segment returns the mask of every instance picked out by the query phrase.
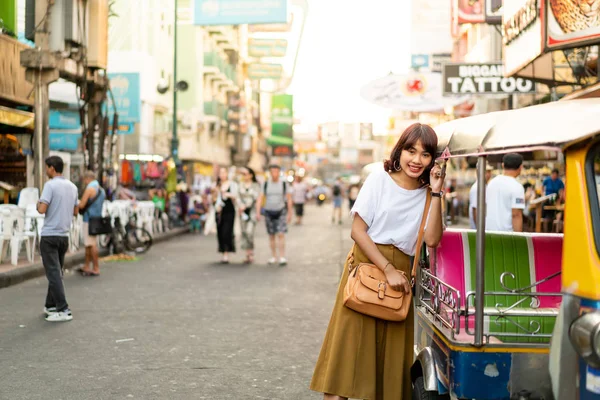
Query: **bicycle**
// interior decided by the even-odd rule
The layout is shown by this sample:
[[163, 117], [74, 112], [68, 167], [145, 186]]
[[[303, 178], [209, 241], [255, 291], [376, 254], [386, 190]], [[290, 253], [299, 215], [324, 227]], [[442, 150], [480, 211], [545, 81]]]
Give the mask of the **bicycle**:
[[119, 217], [114, 218], [112, 233], [100, 236], [100, 246], [109, 249], [111, 254], [117, 254], [122, 253], [126, 250], [135, 252], [137, 254], [142, 254], [148, 251], [152, 245], [152, 235], [144, 228], [136, 226], [136, 216], [132, 216], [124, 227], [122, 224]]

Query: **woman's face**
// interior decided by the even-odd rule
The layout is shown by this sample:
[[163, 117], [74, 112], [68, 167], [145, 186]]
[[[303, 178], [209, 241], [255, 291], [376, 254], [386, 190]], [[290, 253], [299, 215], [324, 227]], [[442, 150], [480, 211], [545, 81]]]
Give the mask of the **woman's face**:
[[422, 145], [421, 141], [417, 141], [414, 146], [407, 149], [402, 150], [400, 158], [400, 165], [402, 170], [410, 177], [417, 180], [423, 173], [432, 163], [432, 156]]
[[246, 169], [240, 169], [240, 175], [242, 179], [242, 181], [247, 182], [248, 182], [251, 180], [251, 176], [250, 172]]
[[228, 179], [228, 172], [226, 168], [221, 168], [219, 171], [219, 177], [221, 180], [222, 181], [227, 181]]

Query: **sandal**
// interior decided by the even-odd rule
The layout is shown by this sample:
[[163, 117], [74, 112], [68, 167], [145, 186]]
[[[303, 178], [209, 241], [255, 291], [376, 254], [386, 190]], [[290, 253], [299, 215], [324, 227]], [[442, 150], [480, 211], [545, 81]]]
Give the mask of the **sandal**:
[[82, 276], [87, 277], [97, 276], [101, 275], [99, 273], [95, 273], [91, 271], [87, 270], [79, 269], [78, 271]]

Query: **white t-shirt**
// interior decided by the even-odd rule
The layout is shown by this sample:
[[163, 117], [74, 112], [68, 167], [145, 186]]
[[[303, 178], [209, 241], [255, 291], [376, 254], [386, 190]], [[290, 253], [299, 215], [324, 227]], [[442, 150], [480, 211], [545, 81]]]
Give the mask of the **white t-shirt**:
[[292, 192], [292, 199], [294, 204], [304, 204], [306, 200], [306, 197], [308, 189], [307, 184], [303, 182], [297, 183], [299, 182], [295, 182], [293, 183]]
[[419, 228], [422, 220], [427, 191], [426, 189], [407, 190], [399, 187], [384, 169], [370, 173], [361, 189], [351, 211], [352, 215], [358, 214], [365, 222], [369, 228], [367, 232], [370, 238], [377, 244], [392, 244], [407, 255], [414, 255]]
[[477, 182], [475, 182], [472, 186], [469, 193], [469, 217], [470, 225], [471, 229], [476, 229], [476, 222], [474, 219], [473, 213], [473, 209], [477, 209]]
[[513, 231], [512, 220], [512, 209], [525, 209], [525, 192], [523, 187], [515, 178], [504, 175], [499, 175], [492, 179], [488, 184], [486, 190], [486, 230], [493, 231]]

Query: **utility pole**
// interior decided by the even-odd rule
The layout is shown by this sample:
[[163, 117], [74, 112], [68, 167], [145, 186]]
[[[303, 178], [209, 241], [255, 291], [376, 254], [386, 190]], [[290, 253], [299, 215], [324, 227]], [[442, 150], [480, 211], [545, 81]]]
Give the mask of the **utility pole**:
[[178, 1], [176, 0], [174, 2], [174, 41], [173, 74], [173, 113], [171, 151], [171, 155], [176, 165], [179, 165], [180, 162], [178, 152], [179, 143], [177, 130], [178, 126], [177, 119], [177, 93], [178, 89], [177, 72], [177, 42], [178, 8]]
[[59, 78], [58, 61], [54, 55], [49, 50], [49, 32], [48, 27], [53, 0], [37, 0], [35, 6], [36, 23], [35, 40], [36, 47], [32, 49], [26, 49], [21, 52], [21, 65], [26, 67], [26, 79], [34, 85], [34, 111], [35, 115], [34, 140], [34, 186], [41, 191], [43, 187], [45, 172], [44, 162], [49, 152], [49, 84]]

